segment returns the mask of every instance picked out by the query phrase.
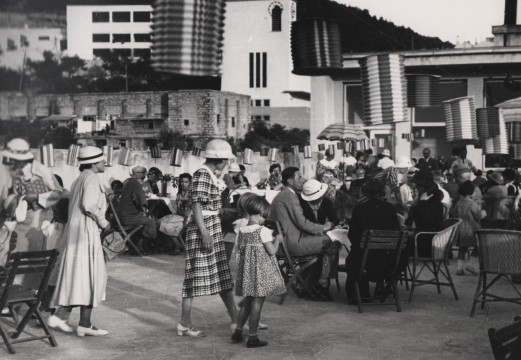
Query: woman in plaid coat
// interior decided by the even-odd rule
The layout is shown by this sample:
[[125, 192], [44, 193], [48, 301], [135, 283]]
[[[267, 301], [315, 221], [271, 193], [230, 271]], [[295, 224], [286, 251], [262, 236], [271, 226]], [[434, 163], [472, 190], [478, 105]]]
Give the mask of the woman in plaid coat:
[[236, 323], [236, 309], [232, 292], [233, 286], [233, 281], [226, 256], [219, 214], [222, 208], [220, 192], [217, 184], [216, 171], [222, 171], [227, 164], [227, 160], [234, 157], [231, 151], [231, 146], [224, 140], [214, 139], [208, 143], [206, 150], [206, 163], [194, 173], [189, 197], [192, 203], [193, 219], [188, 225], [185, 248], [185, 277], [182, 290], [182, 316], [181, 321], [177, 326], [178, 336], [202, 337], [206, 335], [203, 331], [195, 329], [191, 321], [191, 310], [194, 297], [201, 296], [219, 294], [223, 301], [231, 318], [232, 326]]

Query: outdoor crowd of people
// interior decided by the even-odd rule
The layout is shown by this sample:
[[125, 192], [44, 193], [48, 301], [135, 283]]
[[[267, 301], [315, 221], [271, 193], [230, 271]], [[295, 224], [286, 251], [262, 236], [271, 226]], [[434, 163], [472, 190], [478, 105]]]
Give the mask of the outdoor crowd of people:
[[[130, 179], [112, 181], [110, 195], [101, 184], [97, 175], [104, 172], [105, 163], [102, 150], [92, 146], [81, 147], [79, 153], [80, 175], [66, 191], [60, 178], [34, 159], [27, 142], [21, 139], [12, 139], [3, 153], [3, 165], [8, 171], [0, 172], [0, 194], [2, 213], [2, 241], [0, 249], [0, 265], [5, 263], [9, 251], [60, 250], [59, 260], [51, 277], [45, 307], [53, 314], [46, 319], [50, 327], [82, 336], [101, 336], [109, 333], [91, 324], [92, 310], [104, 301], [107, 275], [103, 238], [119, 229], [118, 221], [127, 229], [142, 227], [135, 237], [136, 251], [145, 255], [159, 251], [185, 254], [185, 272], [182, 290], [182, 314], [176, 330], [180, 336], [201, 337], [207, 335], [192, 323], [191, 312], [194, 297], [219, 294], [230, 317], [233, 342], [240, 343], [244, 340], [243, 331], [248, 331], [247, 347], [264, 347], [268, 342], [259, 339], [257, 331], [268, 327], [260, 321], [264, 300], [268, 296], [285, 294], [286, 288], [277, 259], [282, 241], [293, 256], [316, 255], [319, 260], [304, 271], [304, 281], [293, 286], [296, 295], [310, 300], [333, 301], [328, 284], [336, 272], [341, 242], [351, 249], [345, 261], [347, 270], [346, 290], [349, 303], [354, 304], [356, 300], [354, 284], [359, 275], [362, 252], [361, 241], [364, 230], [398, 230], [406, 228], [414, 232], [435, 232], [443, 229], [445, 218], [455, 217], [463, 220], [457, 239], [458, 251], [457, 275], [476, 274], [476, 269], [464, 259], [476, 246], [473, 231], [480, 226], [521, 229], [520, 190], [517, 170], [508, 168], [501, 172], [488, 172], [485, 177], [466, 157], [466, 150], [461, 149], [451, 163], [431, 158], [429, 149], [423, 149], [423, 157], [416, 162], [404, 155], [393, 159], [387, 148], [375, 156], [371, 150], [348, 156], [339, 164], [329, 150], [317, 164], [314, 178], [306, 179], [299, 168], [271, 164], [268, 177], [260, 180], [255, 187], [279, 192], [270, 203], [262, 196], [249, 192], [239, 196], [235, 190], [252, 188], [242, 164], [230, 163], [227, 174], [221, 174], [234, 156], [227, 141], [214, 139], [207, 144], [204, 164], [192, 174], [182, 173], [178, 179], [178, 189], [172, 209], [162, 201], [151, 205], [151, 199], [160, 193], [158, 182], [163, 174], [156, 168], [133, 167]], [[68, 321], [73, 307], [80, 307], [80, 324], [74, 329]], [[432, 246], [427, 238], [418, 243], [418, 253], [428, 257]], [[237, 271], [234, 281], [229, 264], [234, 247], [237, 257]], [[347, 236], [340, 242], [330, 234], [333, 229], [343, 230]], [[386, 265], [374, 255], [366, 266], [377, 268]], [[361, 287], [362, 297], [369, 297], [369, 279], [364, 279]], [[14, 248], [5, 235], [15, 233], [19, 236]], [[35, 279], [27, 276], [25, 286], [34, 286]], [[236, 305], [233, 291], [243, 299]], [[400, 266], [407, 266], [407, 256], [403, 256]], [[385, 284], [381, 282], [376, 285], [382, 292]], [[279, 234], [278, 223], [284, 235]]]

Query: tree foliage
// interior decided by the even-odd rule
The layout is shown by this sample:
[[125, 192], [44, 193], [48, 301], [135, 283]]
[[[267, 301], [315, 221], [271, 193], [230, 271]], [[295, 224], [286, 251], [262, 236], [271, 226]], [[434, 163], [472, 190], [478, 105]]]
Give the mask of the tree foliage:
[[301, 148], [309, 143], [310, 139], [310, 135], [309, 130], [294, 128], [288, 130], [283, 126], [279, 124], [275, 124], [269, 128], [263, 120], [254, 120], [251, 125], [251, 129], [245, 136], [244, 140], [239, 145], [237, 150], [241, 151], [245, 148], [249, 148], [255, 151], [259, 151], [263, 146], [278, 148], [283, 151], [291, 151], [292, 146], [297, 145]]
[[187, 150], [191, 149], [193, 146], [193, 140], [180, 132], [176, 131], [175, 132], [171, 129], [163, 128], [159, 135], [158, 140], [162, 145], [162, 149], [171, 149], [175, 147], [180, 149]]

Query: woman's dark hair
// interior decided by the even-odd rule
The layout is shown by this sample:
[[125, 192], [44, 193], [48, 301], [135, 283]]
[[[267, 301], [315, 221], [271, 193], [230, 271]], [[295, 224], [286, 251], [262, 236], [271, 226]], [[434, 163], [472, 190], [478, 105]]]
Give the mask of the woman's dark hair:
[[179, 180], [178, 193], [180, 194], [182, 190], [180, 184], [182, 179], [188, 179], [189, 183], [190, 181], [191, 183], [192, 177], [189, 173], [183, 173], [179, 175]]
[[148, 172], [149, 174], [152, 173], [156, 175], [158, 177], [162, 175], [162, 174], [161, 170], [156, 167], [151, 167]]
[[276, 163], [274, 164], [272, 164], [269, 169], [269, 173], [271, 174], [272, 173], [274, 169], [278, 168], [281, 169], [281, 168], [280, 164]]
[[87, 169], [93, 168], [91, 167], [95, 164], [81, 164], [79, 167], [79, 171], [81, 172]]
[[283, 185], [287, 186], [288, 184], [288, 180], [294, 178], [296, 172], [300, 171], [299, 168], [295, 167], [288, 167], [284, 169], [281, 174], [282, 176], [282, 181]]
[[246, 169], [244, 165], [240, 164], [239, 167], [241, 171], [245, 171]]
[[476, 187], [474, 183], [471, 182], [473, 181], [468, 180], [459, 185], [458, 194], [465, 196], [471, 195], [473, 194]]
[[502, 174], [506, 184], [506, 182], [509, 182], [514, 180], [517, 178], [517, 174], [516, 171], [510, 168], [506, 168], [503, 172]]
[[111, 189], [114, 190], [116, 188], [121, 188], [123, 187], [123, 183], [119, 180], [115, 180], [113, 181], [112, 181], [110, 185], [111, 185]]
[[367, 181], [361, 189], [362, 194], [367, 197], [372, 199], [376, 198], [380, 198], [384, 196], [385, 194], [385, 187], [384, 183], [380, 181], [375, 179], [370, 179], [372, 180]]
[[266, 218], [268, 216], [270, 205], [265, 198], [258, 195], [255, 195], [245, 201], [244, 208], [247, 214], [252, 215], [257, 215], [259, 214]]

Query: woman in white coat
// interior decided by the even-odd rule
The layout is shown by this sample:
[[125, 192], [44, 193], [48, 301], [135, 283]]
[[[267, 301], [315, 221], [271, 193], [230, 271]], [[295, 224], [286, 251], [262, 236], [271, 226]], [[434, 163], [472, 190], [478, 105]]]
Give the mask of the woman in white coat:
[[[100, 184], [97, 174], [104, 172], [105, 162], [102, 149], [91, 146], [81, 147], [79, 152], [80, 176], [72, 185], [70, 193], [69, 214], [69, 220], [63, 234], [67, 241], [59, 267], [56, 288], [51, 301], [51, 307], [60, 308], [70, 313], [73, 307], [80, 306], [80, 321], [75, 333], [79, 336], [100, 336], [109, 334], [106, 330], [102, 330], [92, 326], [91, 319], [92, 309], [98, 306], [105, 298], [107, 275], [100, 235], [101, 230], [109, 230], [110, 224], [105, 218], [105, 213], [107, 206], [104, 188]], [[71, 333], [72, 329], [66, 321], [57, 316], [60, 311], [48, 319], [49, 325]]]

